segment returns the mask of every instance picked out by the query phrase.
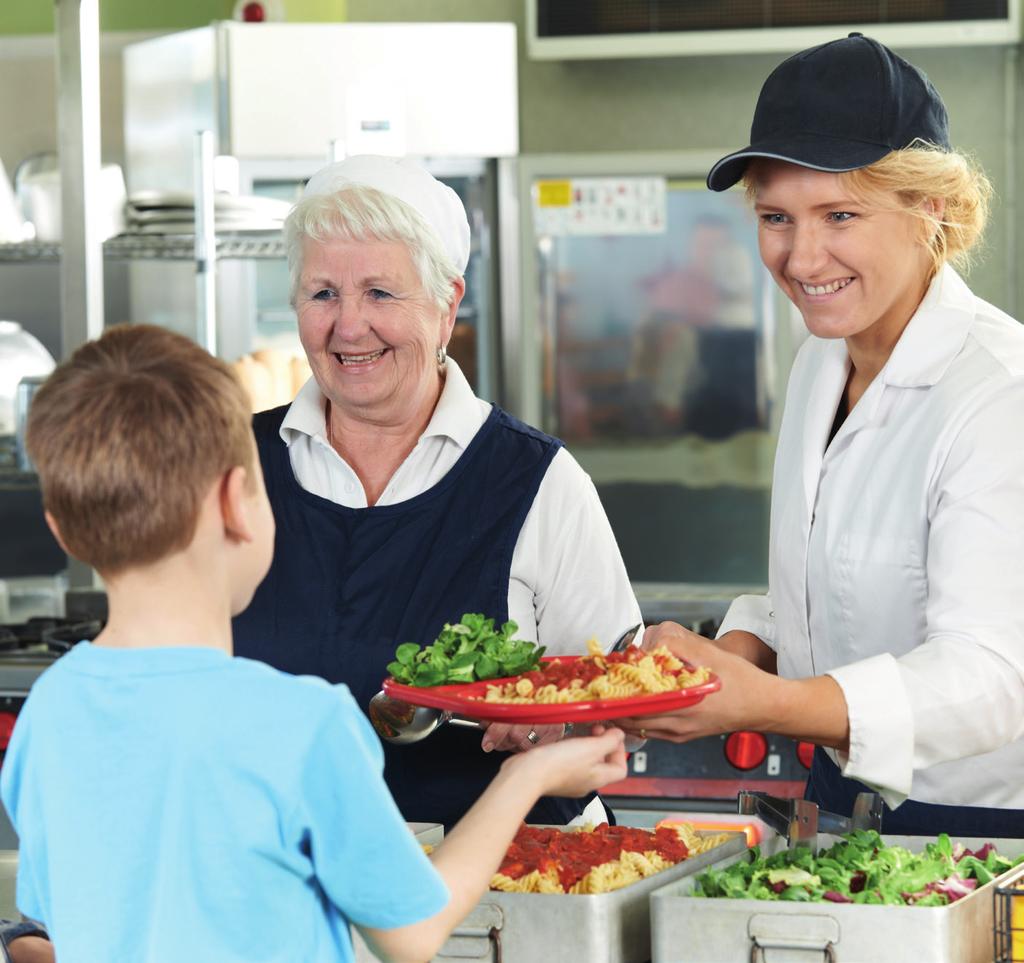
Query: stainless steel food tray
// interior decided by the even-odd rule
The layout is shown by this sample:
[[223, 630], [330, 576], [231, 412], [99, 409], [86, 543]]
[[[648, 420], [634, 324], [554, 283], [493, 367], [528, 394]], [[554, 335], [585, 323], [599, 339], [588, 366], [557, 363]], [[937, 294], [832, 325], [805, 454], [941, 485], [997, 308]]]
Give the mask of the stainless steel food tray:
[[647, 963], [651, 954], [649, 896], [655, 889], [746, 849], [743, 833], [730, 833], [727, 842], [653, 876], [607, 894], [570, 895], [488, 892], [448, 939], [435, 961], [447, 963], [470, 960], [510, 963], [538, 963], [543, 960], [568, 963]]
[[[721, 845], [648, 878], [611, 893], [587, 895], [508, 893], [489, 891], [456, 929], [435, 958], [435, 963], [466, 963], [470, 961], [490, 961], [494, 963], [537, 963], [548, 960], [569, 963], [647, 963], [652, 949], [648, 898], [655, 889], [746, 849], [744, 834], [736, 832]], [[353, 928], [356, 963], [373, 963], [376, 959]]]
[[[768, 963], [810, 963], [819, 959], [847, 963], [992, 963], [994, 892], [998, 880], [945, 907], [913, 907], [826, 903], [692, 898], [695, 879], [687, 877], [658, 888], [651, 896], [652, 963], [734, 963], [747, 960]], [[974, 850], [991, 841], [1003, 856], [1015, 857], [1024, 851], [1024, 839], [953, 839]], [[919, 852], [932, 837], [885, 836], [882, 840]], [[775, 835], [761, 846], [768, 855], [786, 847], [784, 840]], [[819, 847], [831, 845], [838, 837], [819, 835]], [[720, 861], [723, 868], [742, 857], [742, 853]]]
[[444, 837], [444, 829], [443, 825], [439, 823], [417, 822], [407, 822], [407, 826], [422, 846], [436, 846], [442, 842]]

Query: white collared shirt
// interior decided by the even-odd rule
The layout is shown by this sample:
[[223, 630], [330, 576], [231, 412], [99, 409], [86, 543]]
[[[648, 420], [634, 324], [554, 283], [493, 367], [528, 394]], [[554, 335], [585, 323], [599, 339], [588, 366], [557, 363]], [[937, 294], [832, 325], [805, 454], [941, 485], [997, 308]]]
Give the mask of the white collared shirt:
[[793, 678], [830, 674], [841, 686], [850, 714], [850, 754], [834, 754], [844, 774], [878, 788], [891, 807], [908, 798], [927, 803], [1024, 809], [1024, 327], [974, 295], [951, 267], [939, 272], [887, 361], [829, 444], [828, 437], [850, 365], [844, 341], [809, 338], [799, 352], [790, 379], [773, 480], [768, 596], [736, 599], [720, 631], [750, 630], [777, 651], [780, 675]]
[[[639, 606], [633, 592], [612, 530], [591, 480], [564, 447], [553, 457], [521, 530], [513, 554], [508, 596], [509, 617], [520, 625], [517, 637], [545, 645], [549, 654], [584, 654], [587, 640], [593, 635], [607, 649], [623, 630], [641, 621]], [[429, 423], [416, 445], [391, 478], [377, 505], [394, 505], [421, 494], [441, 481], [476, 435], [491, 411], [491, 405], [475, 396], [457, 364], [449, 358], [444, 387]], [[280, 435], [288, 446], [291, 465], [299, 484], [306, 490], [349, 508], [367, 508], [367, 499], [358, 476], [328, 443], [325, 433], [324, 398], [313, 378], [302, 387], [281, 424]], [[452, 613], [451, 620], [456, 622], [463, 613]]]

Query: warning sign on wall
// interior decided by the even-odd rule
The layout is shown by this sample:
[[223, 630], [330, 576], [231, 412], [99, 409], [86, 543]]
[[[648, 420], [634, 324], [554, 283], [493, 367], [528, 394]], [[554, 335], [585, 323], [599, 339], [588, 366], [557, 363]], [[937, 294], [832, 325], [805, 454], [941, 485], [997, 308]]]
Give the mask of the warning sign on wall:
[[597, 177], [536, 181], [533, 190], [533, 210], [536, 233], [541, 236], [589, 235], [627, 235], [664, 233], [666, 223], [666, 178], [646, 177]]

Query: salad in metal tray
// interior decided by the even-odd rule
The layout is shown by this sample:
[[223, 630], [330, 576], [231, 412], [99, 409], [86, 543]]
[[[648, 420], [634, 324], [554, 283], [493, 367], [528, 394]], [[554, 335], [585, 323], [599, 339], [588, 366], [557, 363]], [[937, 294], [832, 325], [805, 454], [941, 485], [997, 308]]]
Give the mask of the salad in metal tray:
[[765, 857], [755, 845], [746, 858], [722, 869], [710, 869], [698, 877], [693, 895], [698, 897], [931, 906], [944, 906], [966, 895], [1024, 860], [1024, 854], [1012, 860], [998, 854], [990, 842], [974, 852], [952, 842], [947, 834], [941, 834], [918, 854], [898, 845], [885, 845], [875, 830], [859, 830], [845, 835], [841, 841], [815, 855], [806, 846]]

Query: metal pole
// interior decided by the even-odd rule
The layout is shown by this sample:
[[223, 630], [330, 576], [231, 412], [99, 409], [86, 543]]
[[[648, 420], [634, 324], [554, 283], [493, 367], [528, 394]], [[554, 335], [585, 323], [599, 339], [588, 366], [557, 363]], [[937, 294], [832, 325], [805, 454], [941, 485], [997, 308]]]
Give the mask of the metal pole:
[[[61, 179], [62, 254], [60, 267], [62, 357], [68, 357], [77, 347], [101, 334], [104, 326], [103, 251], [99, 228], [98, 206], [100, 169], [99, 21], [97, 0], [55, 0], [55, 23], [58, 51], [58, 139]], [[97, 582], [92, 568], [69, 556], [68, 583], [73, 588], [94, 588]]]
[[194, 155], [194, 176], [195, 254], [197, 312], [197, 340], [212, 354], [217, 354], [215, 273], [216, 269], [216, 245], [214, 187], [214, 144], [212, 131], [206, 130], [196, 132]]
[[1018, 278], [1017, 259], [1019, 225], [1017, 215], [1018, 181], [1017, 147], [1018, 129], [1018, 115], [1017, 90], [1020, 59], [1018, 46], [1006, 47], [1004, 58], [1004, 137], [1005, 179], [1001, 199], [1005, 224], [1004, 243], [1006, 247], [1005, 260], [1007, 274], [1006, 293], [1006, 303], [1002, 306], [1012, 317], [1018, 317]]
[[99, 336], [103, 329], [103, 251], [99, 228], [98, 206], [100, 171], [99, 23], [98, 18], [98, 0], [55, 0], [55, 19], [58, 47], [58, 106], [59, 150], [61, 176], [62, 252], [60, 276], [61, 292], [62, 357], [67, 357], [85, 341]]

